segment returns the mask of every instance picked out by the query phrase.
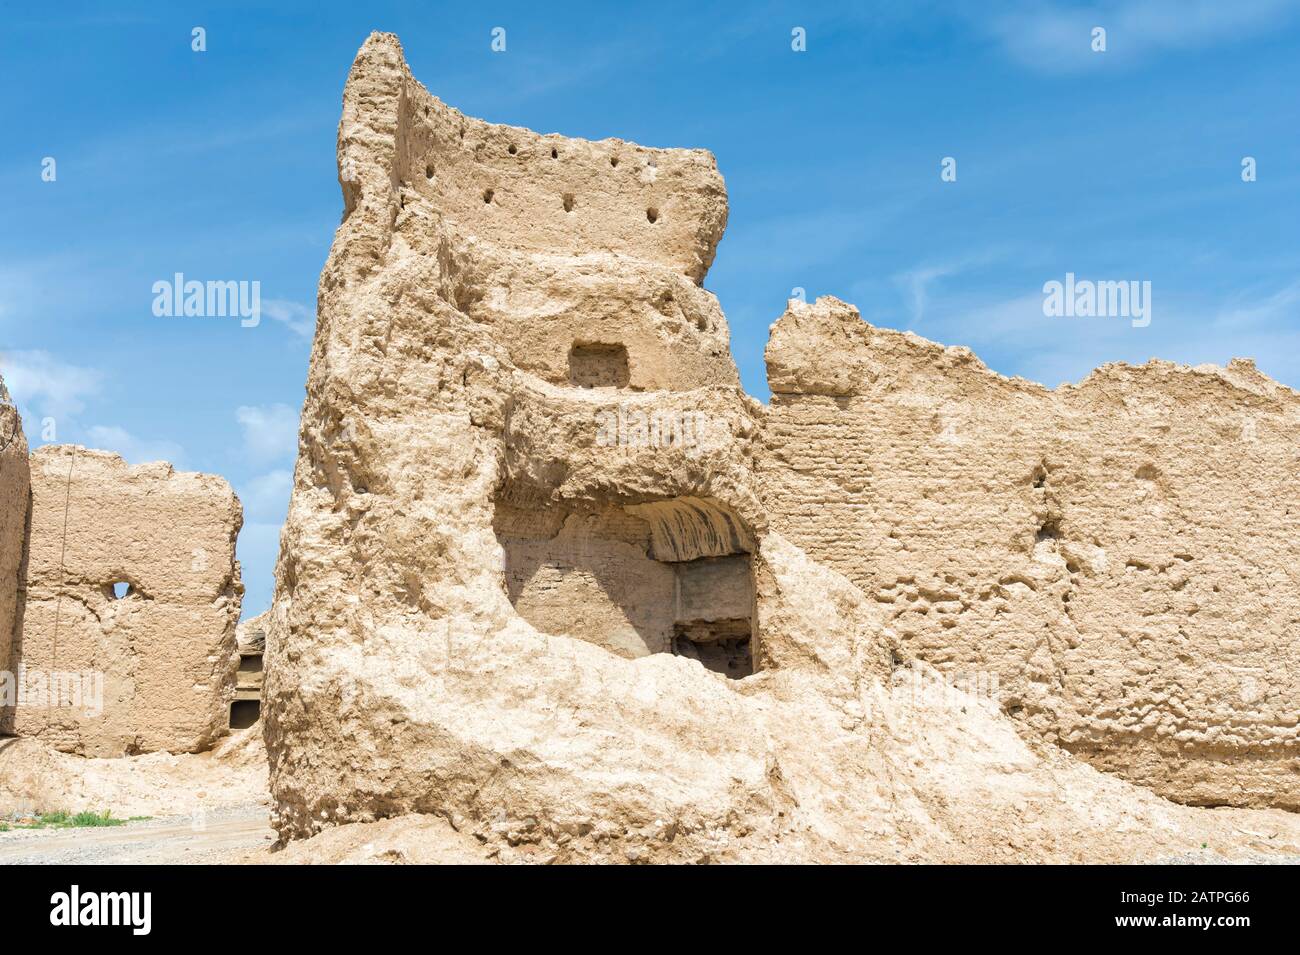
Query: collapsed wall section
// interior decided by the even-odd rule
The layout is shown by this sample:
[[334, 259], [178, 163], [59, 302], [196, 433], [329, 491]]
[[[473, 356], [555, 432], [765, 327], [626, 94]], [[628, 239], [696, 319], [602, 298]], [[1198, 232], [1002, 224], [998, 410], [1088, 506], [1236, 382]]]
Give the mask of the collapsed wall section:
[[494, 528], [504, 551], [506, 580], [511, 603], [523, 618], [544, 632], [578, 637], [627, 657], [666, 652], [688, 657], [732, 677], [752, 674], [753, 590], [749, 569], [762, 523], [749, 479], [749, 403], [736, 389], [721, 388], [625, 395], [520, 381], [513, 393], [505, 430], [502, 480], [496, 494]]
[[27, 690], [16, 709], [15, 732], [39, 738], [60, 750], [93, 756], [118, 756], [160, 750], [177, 752], [202, 750], [227, 731], [236, 668], [235, 631], [243, 589], [235, 556], [235, 539], [243, 520], [240, 505], [229, 485], [217, 476], [178, 472], [164, 462], [129, 467], [118, 455], [74, 446], [44, 446], [31, 455], [32, 510], [23, 630], [14, 656]]
[[496, 521], [505, 556], [507, 587], [512, 604], [521, 616], [543, 632], [580, 637], [623, 656], [636, 657], [670, 650], [674, 623], [673, 602], [675, 575], [672, 566], [648, 557], [649, 532], [645, 522], [625, 514], [619, 507], [607, 507], [587, 514], [557, 510], [550, 514], [513, 515], [505, 506], [497, 506]]
[[816, 559], [858, 584], [885, 611], [903, 649], [952, 675], [993, 677], [1003, 708], [1023, 726], [1098, 766], [1188, 804], [1300, 807], [1300, 641], [1300, 540], [1295, 533], [1300, 497], [1300, 396], [1259, 374], [1249, 362], [1191, 368], [1156, 361], [1140, 367], [1106, 365], [1080, 383], [1053, 390], [990, 372], [968, 351], [867, 325], [851, 306], [829, 298], [791, 305], [775, 326], [766, 353], [772, 394], [760, 463], [764, 501], [772, 526]]

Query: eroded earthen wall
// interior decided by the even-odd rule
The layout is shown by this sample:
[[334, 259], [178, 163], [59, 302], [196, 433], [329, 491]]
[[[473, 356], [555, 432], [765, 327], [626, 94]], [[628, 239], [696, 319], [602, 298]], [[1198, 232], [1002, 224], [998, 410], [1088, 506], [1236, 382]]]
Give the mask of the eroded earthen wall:
[[532, 520], [507, 517], [508, 509], [498, 505], [496, 522], [506, 561], [506, 582], [511, 601], [522, 617], [544, 632], [580, 637], [625, 656], [633, 657], [670, 650], [673, 624], [674, 573], [672, 565], [652, 560], [648, 555], [649, 525], [613, 506], [586, 514], [558, 511], [553, 515], [538, 515]]
[[[303, 419], [303, 447], [277, 571], [275, 614], [279, 646], [268, 653], [265, 726], [282, 831], [298, 835], [322, 824], [321, 801], [339, 786], [355, 790], [346, 803], [356, 815], [443, 800], [427, 769], [452, 697], [431, 689], [444, 665], [461, 672], [464, 649], [540, 634], [560, 652], [573, 642], [615, 665], [685, 656], [676, 602], [681, 575], [696, 572], [690, 562], [749, 553], [757, 504], [745, 455], [752, 428], [736, 441], [727, 423], [747, 417], [721, 309], [701, 284], [726, 221], [726, 195], [712, 155], [700, 150], [654, 149], [618, 141], [588, 142], [485, 123], [440, 103], [411, 77], [394, 37], [376, 34], [360, 50], [345, 91], [338, 150], [346, 213], [321, 281], [320, 310]], [[390, 694], [396, 678], [435, 706], [402, 718], [399, 738], [371, 740], [385, 712], [408, 712], [408, 692]], [[676, 437], [693, 430], [702, 412], [726, 433], [725, 447], [684, 447]], [[495, 719], [484, 706], [461, 722], [472, 735]], [[377, 759], [390, 763], [380, 807], [375, 798]], [[694, 661], [678, 661], [711, 687], [718, 678]]]
[[243, 589], [234, 555], [243, 512], [230, 486], [217, 476], [178, 472], [162, 462], [130, 467], [115, 454], [72, 446], [44, 446], [31, 455], [32, 510], [24, 626], [17, 652], [29, 692], [17, 708], [16, 729], [20, 735], [36, 736], [65, 751], [102, 757], [155, 751], [193, 751], [205, 748], [227, 730], [236, 669], [235, 632]]
[[766, 353], [772, 394], [759, 469], [772, 528], [861, 587], [884, 610], [904, 649], [952, 674], [995, 674], [1002, 707], [1026, 727], [1100, 767], [1186, 803], [1300, 807], [1300, 396], [1258, 373], [1250, 362], [1191, 368], [1164, 363], [1104, 366], [1079, 384], [1053, 390], [990, 372], [968, 351], [869, 326], [850, 305], [824, 298], [812, 306], [794, 302], [775, 327]]
[[748, 554], [728, 552], [731, 556], [672, 559], [680, 555], [654, 548], [654, 524], [618, 506], [606, 506], [586, 513], [564, 510], [522, 512], [498, 503], [494, 524], [504, 554], [506, 587], [513, 607], [524, 619], [543, 632], [580, 638], [626, 657], [638, 657], [657, 652], [691, 656], [715, 671], [736, 675], [737, 668], [716, 655], [700, 656], [703, 645], [726, 645], [746, 655], [752, 631], [754, 597]]
[[[700, 287], [726, 223], [726, 195], [713, 156], [704, 150], [656, 149], [614, 139], [592, 142], [484, 122], [445, 105], [408, 77], [382, 132], [392, 137], [381, 157], [373, 142], [363, 141], [350, 117], [378, 103], [345, 104], [340, 158], [364, 169], [376, 155], [389, 168], [395, 184], [392, 251], [437, 257], [416, 298], [438, 294], [501, 342], [514, 365], [556, 384], [606, 383], [638, 390], [690, 388], [705, 384], [738, 384], [725, 321], [715, 297]], [[366, 200], [360, 178], [343, 184], [348, 202]], [[357, 64], [373, 70], [377, 51], [364, 51]]]
[[2, 379], [0, 379], [0, 682], [0, 717], [0, 733], [12, 733], [13, 713], [12, 698], [5, 696], [16, 692], [12, 654], [22, 622], [22, 570], [30, 497], [30, 470], [28, 460], [28, 448], [17, 409], [11, 400]]
[[[264, 719], [276, 829], [289, 839], [335, 824], [432, 811], [488, 845], [505, 861], [929, 861], [1102, 858], [1108, 841], [1179, 852], [1206, 831], [1197, 813], [1082, 765], [1057, 748], [1026, 741], [994, 703], [948, 685], [935, 703], [909, 692], [910, 656], [928, 655], [949, 665], [1015, 656], [981, 640], [978, 613], [1015, 618], [1055, 675], [1063, 636], [1043, 623], [1067, 603], [1053, 588], [1071, 573], [1074, 510], [1063, 508], [1049, 431], [1023, 426], [1053, 400], [1043, 389], [990, 376], [967, 354], [911, 344], [880, 360], [857, 317], [776, 342], [771, 411], [740, 393], [720, 310], [701, 284], [727, 215], [721, 179], [708, 154], [549, 137], [469, 119], [434, 98], [412, 78], [395, 36], [374, 33], [359, 51], [345, 87], [337, 147], [345, 213], [323, 274], [292, 500], [282, 538], [268, 648]], [[939, 462], [918, 444], [906, 402], [889, 407], [899, 374], [1005, 414], [999, 431], [990, 413], [970, 453], [984, 467]], [[1075, 716], [1006, 667], [1024, 687], [1006, 709], [1106, 731], [1108, 712]], [[959, 638], [934, 579], [971, 596], [975, 637]], [[683, 422], [705, 420], [710, 439], [696, 446], [661, 439]], [[1132, 652], [1101, 669], [1115, 687], [1142, 669]], [[745, 625], [755, 674], [735, 680], [746, 661], [725, 639]], [[651, 652], [670, 630], [663, 598], [672, 588], [671, 653]], [[881, 381], [874, 418], [859, 380]], [[938, 411], [924, 387], [909, 401]]]

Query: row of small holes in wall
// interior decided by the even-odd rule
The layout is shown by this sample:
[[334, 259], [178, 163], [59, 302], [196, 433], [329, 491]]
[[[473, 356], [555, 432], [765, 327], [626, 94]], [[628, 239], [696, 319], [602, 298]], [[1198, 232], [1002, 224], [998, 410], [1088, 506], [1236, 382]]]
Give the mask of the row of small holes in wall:
[[[512, 156], [517, 155], [518, 149], [515, 144], [510, 144], [507, 151]], [[611, 166], [616, 168], [619, 164], [619, 160], [617, 156], [611, 156], [609, 161]], [[431, 115], [431, 108], [426, 104], [423, 109], [424, 116], [427, 118]], [[558, 159], [558, 149], [553, 147], [551, 150], [551, 159]], [[465, 137], [465, 130], [463, 126], [459, 129], [459, 138], [463, 141]], [[427, 174], [429, 178], [433, 178], [432, 166], [429, 166]]]
[[[572, 212], [576, 204], [574, 196], [570, 193], [565, 193], [562, 197], [562, 206], [566, 212]], [[659, 217], [659, 212], [657, 208], [651, 207], [646, 210], [646, 218], [651, 224], [656, 223]], [[490, 204], [493, 200], [495, 194], [493, 189], [489, 188], [483, 191], [482, 197], [485, 204]], [[433, 179], [435, 174], [435, 167], [430, 163], [426, 168], [426, 175], [427, 179]], [[510, 155], [518, 155], [517, 145], [511, 144], [507, 150]], [[610, 157], [610, 166], [616, 168], [620, 162], [617, 156]], [[551, 148], [551, 159], [558, 159], [558, 152], [557, 148]]]
[[[572, 212], [575, 206], [574, 197], [566, 192], [562, 198], [562, 204], [565, 211]], [[647, 221], [652, 224], [656, 223], [659, 217], [659, 212], [657, 208], [651, 207], [646, 210]], [[483, 192], [482, 197], [485, 204], [490, 204], [495, 194], [493, 189], [489, 188]], [[434, 178], [436, 171], [433, 164], [427, 164], [426, 169], [426, 178], [430, 180]], [[508, 155], [515, 156], [519, 153], [517, 145], [512, 143], [507, 147]], [[618, 167], [620, 159], [616, 156], [610, 156], [608, 161], [613, 169]], [[558, 149], [552, 146], [550, 153], [552, 159], [558, 159]], [[426, 118], [430, 115], [430, 108], [426, 105], [423, 110]], [[463, 142], [465, 131], [463, 125], [460, 131], [460, 137]]]
[[[565, 193], [562, 197], [562, 206], [565, 212], [573, 212], [576, 205], [575, 197], [569, 193]], [[657, 222], [660, 214], [656, 208], [652, 207], [646, 210], [646, 216], [648, 221], [653, 224]], [[483, 191], [482, 197], [485, 204], [489, 204], [493, 201], [495, 193], [493, 189], [489, 188]]]
[[[509, 155], [514, 156], [518, 154], [518, 150], [515, 144], [508, 145], [507, 151]], [[616, 168], [619, 163], [618, 157], [612, 156], [609, 161], [611, 166]], [[558, 149], [553, 147], [550, 151], [551, 159], [558, 159]]]

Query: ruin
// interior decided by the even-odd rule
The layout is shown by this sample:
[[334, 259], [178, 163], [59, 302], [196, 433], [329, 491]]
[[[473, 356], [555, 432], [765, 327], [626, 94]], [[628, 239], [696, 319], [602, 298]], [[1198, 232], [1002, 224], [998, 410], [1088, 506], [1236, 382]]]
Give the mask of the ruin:
[[[725, 186], [708, 152], [572, 139], [478, 121], [440, 102], [411, 76], [395, 36], [373, 33], [360, 50], [346, 84], [337, 146], [345, 211], [324, 271], [294, 488], [278, 565], [262, 714], [279, 832], [289, 840], [341, 823], [432, 812], [505, 857], [584, 861], [996, 858], [1012, 831], [1022, 857], [1074, 858], [1052, 832], [1098, 847], [1120, 826], [1161, 838], [1202, 818], [1151, 793], [1194, 804], [1296, 807], [1296, 648], [1284, 631], [1298, 593], [1288, 574], [1295, 439], [1279, 429], [1298, 397], [1241, 363], [1224, 370], [1108, 366], [1080, 385], [1053, 390], [991, 373], [969, 352], [870, 327], [839, 301], [794, 302], [774, 328], [767, 358], [773, 401], [766, 408], [741, 391], [720, 306], [702, 284], [727, 218]], [[1270, 541], [1265, 563], [1248, 565], [1247, 529], [1230, 530], [1243, 479]], [[1211, 441], [1244, 412], [1264, 418], [1257, 457]], [[663, 421], [703, 423], [699, 442], [627, 435]], [[913, 675], [932, 672], [953, 694], [921, 707]], [[1256, 670], [1273, 663], [1247, 703], [1233, 666]], [[990, 676], [988, 693], [948, 687], [963, 669]], [[1202, 444], [1216, 464], [1208, 470], [1179, 457]]]
[[30, 493], [30, 470], [27, 445], [18, 411], [11, 399], [2, 379], [0, 379], [0, 675], [0, 734], [12, 734], [18, 663], [14, 655], [22, 633], [23, 581]]
[[1295, 622], [1300, 619], [1300, 543], [1293, 532], [1300, 507], [1300, 395], [1259, 373], [1250, 361], [1190, 368], [1156, 360], [1143, 366], [1106, 365], [1081, 382], [1056, 389], [997, 375], [967, 351], [869, 325], [846, 303], [824, 298], [811, 306], [795, 301], [773, 328], [766, 355], [772, 399], [764, 425], [765, 451], [760, 460], [765, 507], [772, 525], [816, 560], [849, 578], [880, 607], [905, 652], [948, 672], [995, 672], [1003, 708], [1028, 730], [1094, 764], [1182, 803], [1300, 808], [1300, 641]]
[[252, 618], [241, 621], [236, 628], [236, 638], [238, 661], [234, 697], [230, 704], [230, 729], [235, 730], [245, 729], [255, 724], [260, 717], [261, 698], [264, 673], [264, 657], [270, 613], [264, 612]]
[[729, 657], [748, 659], [752, 632], [753, 596], [749, 555], [738, 547], [722, 556], [655, 552], [651, 523], [637, 514], [636, 506], [607, 508], [593, 514], [520, 512], [499, 504], [495, 513], [498, 540], [504, 552], [507, 591], [512, 605], [523, 618], [544, 632], [580, 637], [628, 658], [666, 652], [711, 661], [710, 668], [733, 675], [746, 675], [753, 670], [747, 662], [728, 665]]
[[[1210, 841], [1267, 856], [1300, 851], [1300, 647], [1295, 512], [1300, 506], [1300, 396], [1239, 359], [1226, 368], [1110, 365], [1056, 390], [991, 372], [970, 351], [871, 326], [837, 298], [790, 302], [772, 328], [766, 356], [772, 400], [766, 407], [742, 391], [721, 307], [703, 284], [727, 222], [726, 187], [710, 153], [545, 135], [467, 117], [434, 97], [411, 76], [396, 36], [374, 33], [359, 50], [344, 91], [337, 150], [345, 212], [324, 270], [292, 495], [269, 612], [240, 623], [239, 502], [225, 480], [67, 445], [27, 451], [17, 413], [0, 383], [0, 656], [13, 674], [40, 674], [42, 695], [0, 710], [0, 732], [33, 737], [4, 752], [11, 798], [63, 790], [98, 773], [42, 746], [91, 757], [203, 751], [227, 731], [262, 724], [277, 831], [285, 843], [341, 825], [426, 841], [451, 857], [527, 862], [1118, 861], [1173, 856]], [[233, 739], [261, 766], [258, 729]]]
[[39, 447], [31, 456], [31, 509], [22, 629], [11, 655], [30, 688], [72, 675], [78, 696], [47, 691], [19, 699], [12, 728], [18, 735], [38, 738], [62, 751], [93, 756], [118, 756], [162, 750], [175, 752], [204, 750], [227, 731], [236, 664], [235, 629], [243, 590], [233, 552], [243, 513], [230, 485], [217, 476], [174, 471], [166, 462], [129, 466], [116, 454], [65, 445]]

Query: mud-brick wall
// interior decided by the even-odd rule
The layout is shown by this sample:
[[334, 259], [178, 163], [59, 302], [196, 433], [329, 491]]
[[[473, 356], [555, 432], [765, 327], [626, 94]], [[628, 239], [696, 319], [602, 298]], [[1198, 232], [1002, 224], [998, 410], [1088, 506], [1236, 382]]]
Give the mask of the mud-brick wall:
[[771, 525], [815, 559], [843, 573], [880, 604], [905, 649], [955, 676], [982, 679], [1023, 726], [1096, 765], [1185, 803], [1300, 807], [1300, 396], [1238, 360], [1227, 368], [1105, 365], [1079, 384], [1053, 390], [991, 372], [967, 351], [868, 326], [851, 306], [826, 298], [811, 306], [794, 303], [774, 328], [767, 355], [772, 398], [765, 422], [762, 482]]
[[16, 732], [39, 737], [61, 750], [102, 757], [154, 751], [197, 751], [227, 731], [237, 663], [235, 635], [242, 593], [234, 542], [243, 520], [241, 506], [229, 485], [217, 476], [177, 472], [162, 462], [131, 467], [115, 454], [70, 446], [46, 446], [31, 455], [32, 506], [23, 629], [14, 654], [27, 690], [16, 711]]

